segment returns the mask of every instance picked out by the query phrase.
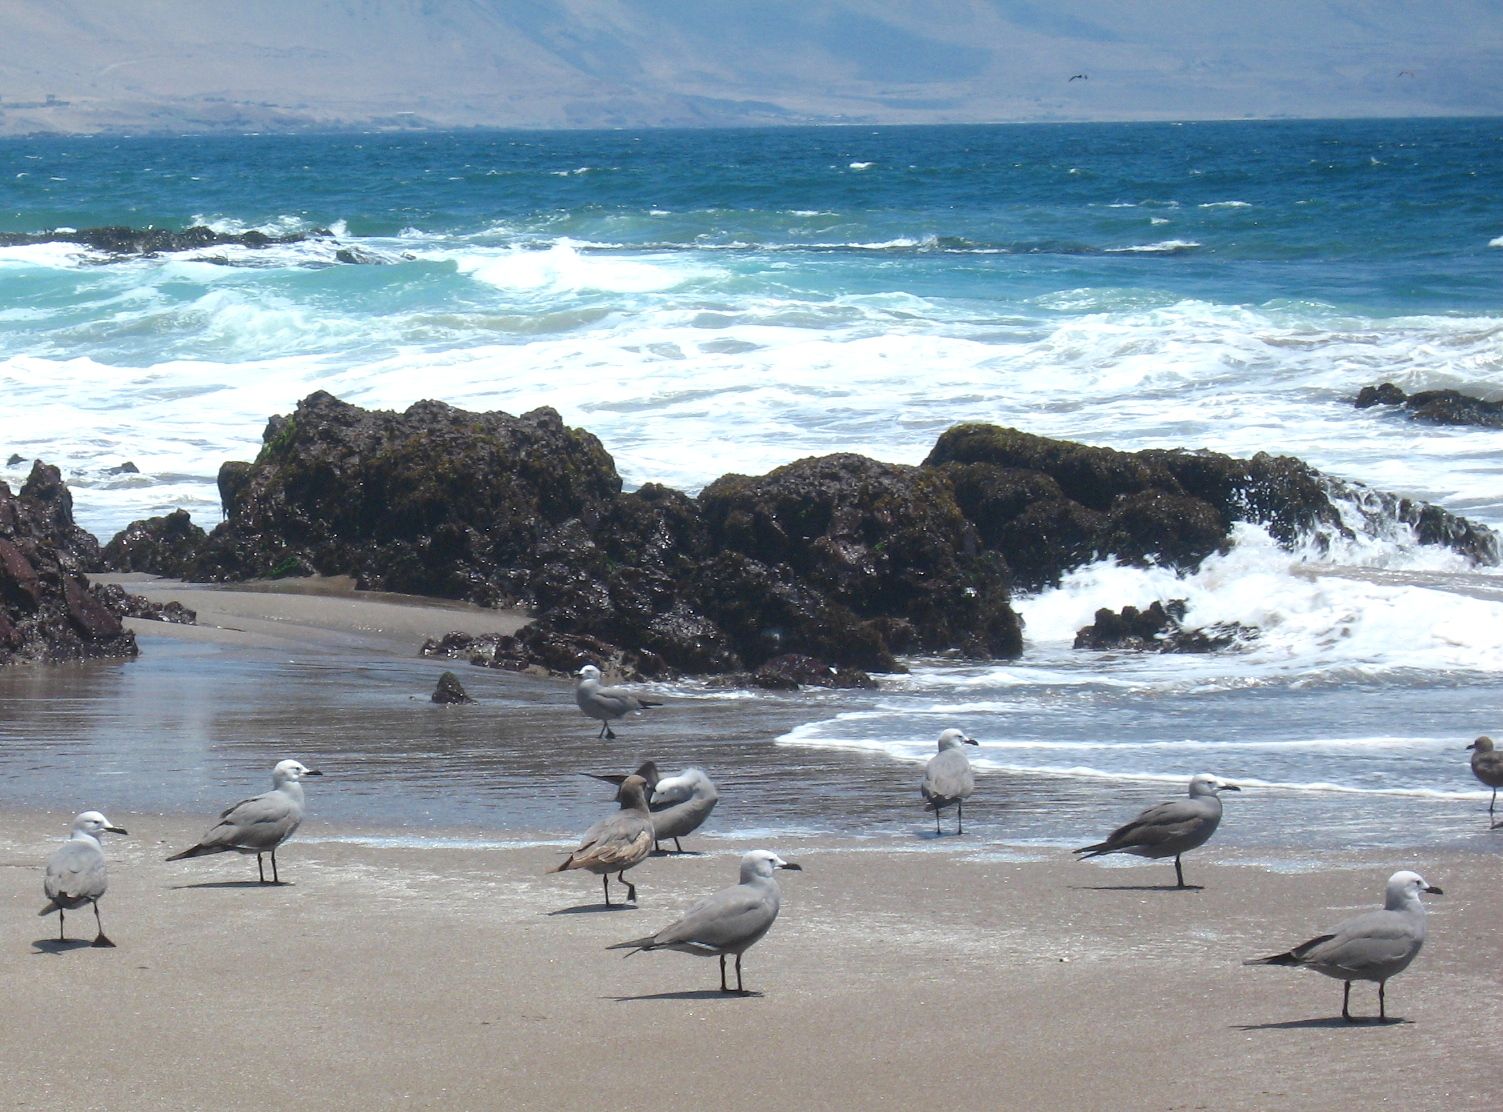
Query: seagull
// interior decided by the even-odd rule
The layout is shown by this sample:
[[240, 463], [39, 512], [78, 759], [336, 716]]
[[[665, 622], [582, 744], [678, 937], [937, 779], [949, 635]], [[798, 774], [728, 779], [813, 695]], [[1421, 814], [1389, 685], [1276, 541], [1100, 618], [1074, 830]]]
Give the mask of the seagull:
[[1068, 79], [1067, 83], [1072, 82], [1075, 80], [1087, 80], [1089, 76], [1081, 72], [1073, 75]]
[[592, 664], [587, 664], [578, 671], [575, 691], [576, 701], [580, 709], [586, 716], [603, 722], [598, 738], [614, 740], [616, 736], [611, 728], [610, 722], [623, 718], [627, 714], [662, 705], [641, 699], [622, 687], [600, 687], [602, 674], [599, 668]]
[[[1494, 813], [1498, 788], [1503, 787], [1503, 752], [1496, 751], [1491, 737], [1484, 735], [1478, 737], [1467, 749], [1473, 751], [1470, 763], [1473, 775], [1483, 784], [1492, 788], [1492, 796], [1489, 808], [1490, 819]], [[1500, 825], [1494, 821], [1493, 826]]]
[[55, 911], [59, 913], [59, 941], [65, 941], [64, 926], [65, 910], [77, 908], [86, 903], [92, 904], [98, 932], [92, 946], [113, 948], [115, 944], [104, 935], [97, 902], [107, 889], [106, 863], [102, 850], [100, 835], [105, 832], [125, 835], [128, 831], [114, 825], [99, 811], [80, 812], [73, 821], [68, 839], [52, 854], [47, 863], [43, 883], [44, 893], [49, 902], [38, 914], [44, 916]]
[[1185, 888], [1180, 858], [1182, 854], [1205, 843], [1215, 831], [1222, 817], [1222, 804], [1217, 794], [1223, 791], [1240, 791], [1239, 787], [1210, 774], [1201, 773], [1189, 781], [1189, 799], [1165, 802], [1146, 809], [1130, 822], [1116, 830], [1104, 841], [1074, 850], [1082, 859], [1120, 852], [1156, 859], [1174, 856], [1178, 888]]
[[[708, 818], [718, 801], [718, 790], [707, 774], [697, 767], [687, 768], [673, 776], [662, 777], [654, 761], [646, 760], [634, 772], [645, 780], [644, 792], [648, 801], [654, 827], [655, 851], [661, 851], [661, 842], [673, 838], [676, 853], [684, 853], [680, 839], [698, 829]], [[586, 774], [592, 778], [620, 785], [629, 773]]]
[[962, 834], [963, 801], [971, 796], [974, 789], [974, 778], [969, 761], [962, 746], [979, 744], [959, 729], [948, 728], [938, 736], [938, 753], [927, 763], [920, 791], [926, 802], [925, 809], [934, 811], [936, 823], [936, 835], [940, 834], [940, 810], [953, 804], [957, 812], [957, 835]]
[[753, 850], [741, 858], [739, 883], [701, 899], [679, 920], [650, 936], [612, 945], [608, 949], [629, 949], [633, 953], [665, 948], [703, 956], [718, 956], [720, 960], [720, 992], [731, 993], [726, 983], [726, 957], [734, 954], [737, 980], [736, 993], [745, 995], [741, 969], [741, 956], [768, 932], [779, 914], [782, 891], [773, 876], [777, 869], [801, 871], [801, 866], [785, 861], [769, 850]]
[[290, 838], [298, 828], [304, 816], [304, 791], [300, 781], [305, 777], [322, 775], [321, 771], [309, 769], [297, 760], [288, 759], [278, 763], [272, 771], [273, 789], [235, 804], [222, 812], [219, 821], [195, 846], [165, 859], [171, 861], [231, 851], [257, 855], [259, 881], [265, 885], [263, 854], [269, 853], [273, 870], [272, 884], [280, 884], [276, 861], [276, 849]]
[[648, 856], [654, 845], [653, 826], [645, 795], [645, 780], [633, 773], [622, 782], [616, 796], [621, 808], [614, 814], [592, 825], [582, 837], [579, 845], [564, 862], [547, 871], [551, 873], [583, 868], [602, 876], [606, 906], [610, 907], [609, 874], [615, 871], [619, 883], [627, 885], [627, 901], [636, 903], [636, 887], [624, 877], [624, 872], [638, 864]]
[[1349, 1011], [1349, 994], [1353, 980], [1377, 981], [1380, 1007], [1379, 1021], [1386, 1021], [1385, 998], [1386, 981], [1406, 969], [1422, 947], [1426, 932], [1426, 911], [1418, 896], [1422, 893], [1441, 895], [1443, 891], [1412, 871], [1395, 872], [1387, 882], [1384, 908], [1349, 918], [1333, 929], [1281, 954], [1246, 961], [1243, 965], [1276, 965], [1308, 968], [1344, 982], [1342, 1019], [1356, 1023]]

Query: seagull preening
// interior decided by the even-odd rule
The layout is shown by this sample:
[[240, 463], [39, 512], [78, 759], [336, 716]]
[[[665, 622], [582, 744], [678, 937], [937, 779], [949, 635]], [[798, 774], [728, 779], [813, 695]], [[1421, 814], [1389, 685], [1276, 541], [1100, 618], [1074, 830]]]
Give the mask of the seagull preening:
[[661, 706], [661, 703], [641, 699], [623, 687], [601, 687], [602, 672], [594, 664], [587, 664], [578, 670], [575, 691], [576, 701], [582, 713], [603, 723], [598, 738], [614, 740], [615, 736], [610, 724], [630, 713], [636, 713], [648, 708]]
[[[1466, 749], [1473, 751], [1470, 763], [1472, 773], [1481, 783], [1492, 789], [1489, 811], [1490, 818], [1494, 815], [1497, 791], [1503, 784], [1503, 753], [1495, 749], [1493, 741], [1488, 735], [1478, 736]], [[1495, 827], [1501, 824], [1494, 822]]]
[[550, 874], [579, 868], [602, 876], [606, 907], [611, 906], [609, 874], [615, 871], [619, 883], [627, 885], [627, 901], [636, 903], [636, 887], [624, 877], [625, 871], [637, 865], [651, 853], [655, 842], [653, 825], [645, 794], [646, 782], [642, 776], [633, 773], [623, 780], [615, 797], [621, 808], [616, 813], [592, 825], [582, 837], [579, 845], [564, 862], [549, 870]]
[[1443, 891], [1412, 871], [1395, 872], [1387, 882], [1384, 908], [1349, 918], [1333, 929], [1281, 954], [1245, 961], [1244, 965], [1277, 965], [1308, 968], [1344, 982], [1342, 1019], [1355, 1022], [1349, 1011], [1349, 993], [1354, 979], [1377, 982], [1381, 1021], [1386, 1021], [1385, 989], [1387, 980], [1403, 971], [1420, 951], [1426, 936], [1426, 911], [1419, 897], [1421, 893], [1441, 895]]
[[[718, 790], [707, 774], [697, 767], [689, 767], [672, 776], [662, 777], [654, 761], [646, 760], [634, 772], [645, 781], [644, 793], [647, 798], [654, 828], [655, 850], [661, 851], [661, 843], [672, 838], [677, 853], [684, 853], [680, 839], [695, 831], [706, 821], [718, 802]], [[585, 773], [592, 778], [619, 785], [630, 775], [622, 773], [595, 774]]]
[[920, 790], [925, 801], [925, 809], [934, 811], [937, 835], [941, 833], [939, 812], [946, 807], [955, 805], [957, 818], [956, 835], [963, 834], [963, 802], [974, 792], [974, 776], [968, 759], [962, 747], [966, 745], [977, 746], [977, 742], [958, 729], [948, 728], [940, 734], [937, 742], [938, 752], [927, 763]]
[[98, 933], [92, 944], [97, 947], [115, 947], [103, 932], [98, 905], [107, 888], [107, 870], [100, 837], [105, 832], [125, 835], [128, 831], [114, 825], [99, 811], [84, 811], [73, 820], [70, 835], [47, 861], [42, 889], [49, 902], [38, 914], [44, 916], [56, 911], [59, 916], [59, 941], [66, 941], [64, 930], [65, 910], [77, 908], [86, 903], [93, 905]]
[[774, 877], [775, 869], [801, 870], [801, 866], [786, 861], [768, 850], [753, 850], [741, 858], [739, 883], [701, 899], [680, 919], [653, 935], [613, 945], [608, 949], [628, 949], [633, 953], [658, 949], [670, 949], [702, 956], [718, 956], [720, 960], [720, 992], [731, 992], [726, 982], [726, 957], [734, 954], [737, 983], [734, 992], [744, 995], [741, 966], [742, 955], [768, 932], [779, 914], [782, 892]]
[[1146, 809], [1133, 820], [1114, 831], [1104, 841], [1074, 850], [1082, 859], [1120, 852], [1153, 859], [1174, 858], [1178, 888], [1186, 888], [1180, 859], [1182, 854], [1205, 843], [1215, 831], [1222, 817], [1221, 791], [1240, 791], [1239, 786], [1203, 772], [1189, 781], [1189, 798], [1165, 802]]
[[273, 790], [236, 803], [222, 812], [218, 823], [194, 846], [166, 859], [171, 861], [231, 851], [257, 855], [259, 882], [265, 885], [263, 854], [270, 854], [273, 871], [272, 884], [280, 884], [276, 860], [276, 849], [289, 839], [298, 828], [304, 816], [304, 791], [300, 781], [305, 777], [323, 775], [320, 771], [308, 768], [296, 760], [288, 759], [278, 763], [273, 770]]

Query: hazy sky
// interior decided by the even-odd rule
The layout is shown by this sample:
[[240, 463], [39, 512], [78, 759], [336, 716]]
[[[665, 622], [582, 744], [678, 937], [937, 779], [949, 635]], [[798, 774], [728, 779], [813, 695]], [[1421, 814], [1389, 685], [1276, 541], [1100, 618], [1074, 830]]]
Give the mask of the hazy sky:
[[340, 126], [619, 126], [831, 122], [940, 122], [1320, 116], [1503, 115], [1503, 4], [1496, 0], [1048, 0], [409, 0], [0, 0], [0, 135], [37, 131], [263, 129]]

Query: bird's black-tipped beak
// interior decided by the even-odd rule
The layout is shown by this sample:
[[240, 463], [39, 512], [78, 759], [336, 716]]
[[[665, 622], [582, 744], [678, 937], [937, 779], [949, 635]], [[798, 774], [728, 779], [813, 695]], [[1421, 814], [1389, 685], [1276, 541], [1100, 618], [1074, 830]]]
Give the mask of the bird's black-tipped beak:
[[803, 871], [802, 866], [796, 863], [788, 863], [786, 862], [777, 867], [782, 869], [796, 871]]
[[978, 741], [969, 737], [962, 738], [962, 743], [975, 746], [979, 745]]
[[1426, 887], [1424, 891], [1429, 894], [1436, 895], [1444, 895], [1443, 891], [1440, 887], [1431, 885]]
[[321, 770], [307, 770], [303, 775], [307, 776], [320, 777], [324, 775]]
[[1477, 748], [1475, 741], [1464, 748], [1468, 751], [1473, 750]]
[[1240, 786], [1230, 783], [1223, 783], [1221, 786], [1221, 790], [1230, 791], [1235, 791], [1240, 792], [1241, 790]]
[[104, 826], [105, 831], [117, 834], [124, 835], [128, 834], [127, 830], [123, 828], [115, 826]]

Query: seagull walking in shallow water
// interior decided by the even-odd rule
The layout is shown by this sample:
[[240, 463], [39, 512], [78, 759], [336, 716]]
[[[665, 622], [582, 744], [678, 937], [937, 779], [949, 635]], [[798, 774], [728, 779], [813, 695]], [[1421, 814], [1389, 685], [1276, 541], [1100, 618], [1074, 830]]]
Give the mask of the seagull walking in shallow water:
[[598, 738], [614, 740], [615, 736], [610, 724], [626, 715], [662, 705], [642, 699], [625, 688], [601, 686], [602, 673], [596, 665], [588, 664], [578, 670], [575, 691], [576, 701], [582, 713], [602, 723]]
[[304, 817], [305, 803], [302, 778], [323, 775], [320, 771], [309, 769], [297, 760], [288, 759], [278, 763], [273, 770], [273, 790], [236, 803], [222, 812], [218, 823], [193, 847], [167, 858], [172, 861], [231, 851], [257, 855], [259, 881], [265, 885], [263, 854], [269, 854], [273, 870], [272, 884], [281, 884], [277, 873], [276, 850], [294, 834]]
[[1245, 961], [1244, 965], [1276, 965], [1307, 968], [1344, 982], [1342, 1018], [1355, 1023], [1349, 1011], [1349, 991], [1354, 980], [1374, 981], [1379, 985], [1380, 1021], [1386, 1021], [1385, 982], [1405, 969], [1419, 953], [1426, 936], [1426, 911], [1418, 896], [1422, 893], [1441, 895], [1443, 891], [1412, 871], [1395, 872], [1387, 882], [1384, 908], [1358, 915], [1284, 953]]
[[744, 995], [741, 967], [742, 955], [770, 930], [780, 911], [781, 890], [774, 877], [775, 870], [800, 870], [801, 866], [785, 861], [771, 851], [755, 850], [742, 856], [739, 884], [721, 890], [697, 902], [683, 917], [653, 935], [613, 945], [609, 949], [628, 949], [633, 952], [667, 949], [703, 956], [718, 956], [720, 960], [720, 992], [731, 992], [726, 983], [726, 956], [735, 955], [736, 993]]
[[44, 893], [49, 902], [38, 914], [44, 916], [55, 911], [59, 914], [59, 941], [66, 941], [64, 930], [65, 910], [91, 903], [96, 917], [97, 935], [92, 944], [97, 947], [114, 947], [104, 933], [97, 903], [107, 889], [106, 863], [102, 849], [101, 836], [104, 832], [126, 835], [127, 831], [114, 825], [99, 811], [85, 811], [73, 820], [69, 838], [52, 854], [47, 863], [43, 883]]
[[940, 734], [937, 743], [938, 751], [927, 764], [919, 790], [925, 801], [925, 809], [934, 811], [937, 835], [941, 833], [940, 822], [940, 810], [952, 805], [956, 806], [957, 822], [956, 835], [963, 834], [963, 802], [974, 792], [974, 776], [963, 745], [977, 746], [977, 742], [958, 729], [948, 728]]
[[1239, 786], [1203, 772], [1189, 781], [1189, 798], [1165, 802], [1144, 810], [1133, 820], [1114, 831], [1104, 841], [1074, 850], [1083, 859], [1114, 853], [1126, 853], [1151, 859], [1174, 858], [1178, 888], [1187, 888], [1182, 874], [1181, 855], [1205, 843], [1217, 828], [1222, 816], [1222, 804], [1218, 794], [1223, 791], [1240, 791]]
[[[1473, 752], [1470, 762], [1472, 773], [1483, 784], [1492, 788], [1492, 794], [1489, 809], [1490, 818], [1494, 815], [1497, 791], [1503, 784], [1503, 753], [1495, 749], [1491, 738], [1485, 735], [1477, 738], [1467, 748]], [[1494, 821], [1493, 826], [1500, 825]]]

